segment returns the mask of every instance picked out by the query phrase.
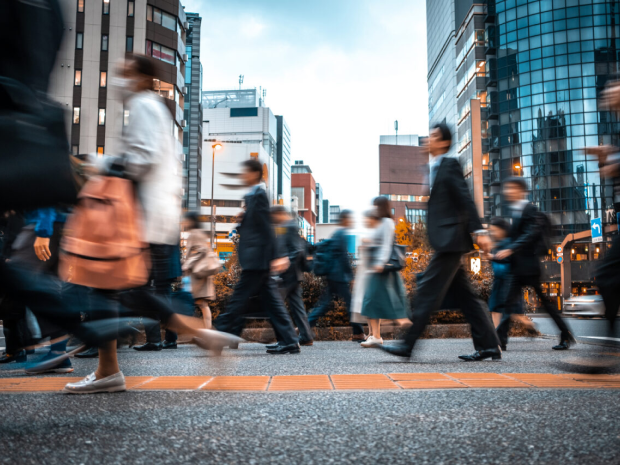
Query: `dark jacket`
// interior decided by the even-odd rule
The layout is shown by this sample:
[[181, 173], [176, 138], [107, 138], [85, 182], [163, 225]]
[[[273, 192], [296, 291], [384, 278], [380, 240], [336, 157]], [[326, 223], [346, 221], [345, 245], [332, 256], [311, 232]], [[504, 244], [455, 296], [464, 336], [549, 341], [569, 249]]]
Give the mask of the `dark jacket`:
[[238, 229], [240, 236], [238, 251], [239, 262], [241, 267], [244, 271], [269, 271], [271, 261], [278, 257], [275, 235], [270, 218], [270, 212], [268, 199], [266, 193], [262, 188], [258, 188], [245, 197], [246, 210]]
[[290, 264], [289, 269], [281, 275], [283, 286], [290, 286], [303, 280], [302, 260], [304, 259], [305, 247], [303, 240], [299, 234], [299, 230], [296, 220], [291, 221], [276, 227], [276, 233], [278, 249], [280, 251], [279, 255], [288, 257]]
[[540, 241], [542, 240], [542, 236], [541, 225], [539, 219], [539, 213], [535, 205], [528, 203], [525, 207], [520, 218], [513, 218], [509, 236], [511, 240], [509, 247], [513, 252], [511, 256], [511, 273], [517, 276], [537, 276], [541, 274], [540, 259], [538, 253]]
[[433, 185], [428, 203], [428, 234], [431, 245], [436, 252], [455, 252], [466, 253], [473, 249], [473, 242], [470, 234], [477, 230], [483, 229], [477, 210], [463, 176], [461, 166], [456, 159], [447, 157], [442, 160]]
[[[496, 312], [500, 313], [504, 311], [506, 300], [507, 290], [510, 271], [510, 258], [502, 260], [493, 259], [491, 262], [493, 271], [493, 283], [491, 293], [488, 302], [489, 310], [492, 312]], [[510, 245], [510, 238], [506, 238], [497, 244], [492, 251], [493, 254], [505, 249]]]
[[353, 273], [350, 262], [348, 251], [346, 233], [345, 229], [341, 228], [334, 233], [331, 238], [331, 256], [332, 268], [326, 278], [331, 281], [348, 283], [353, 280]]

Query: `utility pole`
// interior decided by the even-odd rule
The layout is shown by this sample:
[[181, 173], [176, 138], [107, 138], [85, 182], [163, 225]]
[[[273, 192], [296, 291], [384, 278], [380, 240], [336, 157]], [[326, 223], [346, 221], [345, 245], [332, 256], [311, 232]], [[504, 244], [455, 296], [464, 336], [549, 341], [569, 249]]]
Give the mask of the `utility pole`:
[[396, 134], [396, 144], [394, 145], [398, 145], [398, 121], [397, 119], [394, 123], [394, 126]]
[[241, 90], [241, 87], [244, 81], [244, 75], [239, 75], [239, 90]]

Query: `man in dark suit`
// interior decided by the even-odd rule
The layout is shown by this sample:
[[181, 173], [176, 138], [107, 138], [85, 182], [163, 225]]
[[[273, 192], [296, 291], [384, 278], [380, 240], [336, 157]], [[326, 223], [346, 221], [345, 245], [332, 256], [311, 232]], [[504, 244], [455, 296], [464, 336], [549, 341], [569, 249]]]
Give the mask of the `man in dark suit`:
[[263, 311], [268, 314], [274, 329], [281, 339], [281, 345], [266, 352], [273, 354], [299, 353], [300, 349], [293, 324], [278, 292], [275, 282], [271, 276], [271, 272], [278, 274], [289, 268], [289, 258], [280, 255], [271, 221], [268, 198], [260, 184], [263, 174], [262, 164], [257, 159], [250, 159], [243, 162], [242, 180], [252, 190], [245, 198], [245, 212], [238, 228], [240, 238], [238, 248], [238, 256], [242, 272], [225, 312], [216, 319], [215, 325], [219, 331], [240, 335], [243, 328], [243, 314], [247, 311], [251, 298], [258, 296]]
[[511, 319], [511, 314], [519, 312], [522, 287], [531, 286], [542, 302], [545, 308], [560, 330], [561, 334], [560, 344], [553, 346], [553, 350], [567, 350], [574, 339], [570, 332], [568, 327], [551, 301], [543, 296], [540, 279], [541, 272], [540, 259], [541, 244], [543, 240], [543, 224], [541, 220], [541, 215], [535, 206], [526, 199], [527, 193], [527, 185], [525, 179], [518, 177], [513, 177], [503, 181], [503, 195], [509, 206], [509, 210], [512, 222], [509, 234], [510, 244], [507, 248], [498, 252], [495, 256], [498, 260], [504, 260], [510, 258], [510, 273], [507, 294], [507, 310], [503, 315], [497, 329], [502, 349], [506, 348]]
[[[330, 244], [331, 257], [330, 270], [327, 276], [327, 287], [323, 292], [319, 300], [318, 305], [310, 314], [308, 318], [311, 327], [315, 327], [319, 318], [328, 312], [334, 295], [344, 300], [347, 310], [350, 314], [351, 308], [351, 295], [350, 284], [353, 279], [353, 273], [350, 262], [347, 244], [347, 230], [352, 226], [352, 213], [348, 210], [343, 210], [340, 215], [340, 224], [341, 228], [336, 231], [329, 240]], [[357, 323], [351, 323], [353, 335], [352, 340], [358, 342], [363, 342], [366, 338], [361, 324]]]
[[404, 340], [394, 345], [378, 346], [384, 351], [404, 357], [410, 357], [415, 343], [421, 336], [433, 312], [438, 310], [447, 293], [458, 299], [461, 309], [471, 328], [476, 350], [474, 354], [458, 356], [464, 361], [480, 361], [488, 358], [501, 359], [501, 352], [498, 339], [490, 318], [473, 291], [461, 263], [462, 256], [474, 248], [471, 234], [477, 234], [477, 242], [482, 249], [489, 250], [491, 243], [480, 222], [477, 210], [463, 176], [461, 166], [455, 158], [445, 156], [450, 147], [452, 138], [449, 128], [443, 123], [434, 126], [428, 140], [428, 149], [431, 155], [429, 184], [431, 189], [428, 205], [428, 232], [430, 243], [435, 252], [420, 282], [413, 308], [413, 323]]
[[275, 227], [277, 242], [281, 255], [288, 257], [291, 266], [279, 276], [279, 287], [283, 300], [287, 301], [292, 318], [299, 331], [300, 345], [313, 345], [313, 333], [310, 327], [302, 296], [303, 264], [305, 260], [306, 248], [303, 240], [299, 234], [299, 228], [297, 223], [283, 206], [272, 206], [272, 219]]

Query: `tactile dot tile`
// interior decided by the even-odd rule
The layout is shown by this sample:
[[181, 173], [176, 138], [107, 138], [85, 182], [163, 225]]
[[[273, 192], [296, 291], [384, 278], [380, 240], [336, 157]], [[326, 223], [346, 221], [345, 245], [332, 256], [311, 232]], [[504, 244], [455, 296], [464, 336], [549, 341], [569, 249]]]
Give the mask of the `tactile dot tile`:
[[266, 391], [270, 376], [217, 376], [200, 389], [205, 390], [225, 390], [240, 391], [244, 390], [257, 391]]
[[72, 382], [77, 382], [83, 378], [77, 377], [47, 377], [43, 378], [39, 377], [26, 377], [22, 378], [10, 378], [0, 379], [0, 392], [38, 392], [61, 391], [65, 385]]
[[395, 389], [399, 389], [399, 387], [386, 376], [382, 374], [367, 374], [363, 375], [331, 375], [332, 381], [336, 390], [372, 390]]
[[163, 376], [154, 378], [150, 381], [136, 386], [132, 389], [141, 390], [196, 390], [207, 382], [213, 378], [209, 376]]
[[404, 389], [441, 389], [464, 388], [468, 387], [456, 381], [445, 379], [447, 380], [425, 380], [403, 381], [399, 381], [398, 384], [400, 386]]
[[446, 375], [459, 380], [504, 380], [508, 379], [504, 376], [496, 373], [446, 373]]
[[460, 379], [459, 381], [472, 388], [531, 388], [531, 386], [522, 382], [513, 379], [506, 378], [502, 379]]
[[506, 376], [510, 377], [539, 388], [580, 388], [585, 389], [597, 387], [597, 385], [571, 379], [566, 379], [559, 375], [545, 374], [525, 374], [517, 373], [519, 374], [512, 373], [514, 374], [506, 374]]
[[333, 387], [328, 376], [326, 375], [300, 375], [296, 376], [273, 376], [268, 391], [285, 391], [289, 390], [293, 391], [310, 390], [333, 390]]
[[447, 379], [445, 375], [440, 373], [391, 373], [387, 375], [393, 380], [396, 381], [406, 381], [429, 380], [445, 380]]

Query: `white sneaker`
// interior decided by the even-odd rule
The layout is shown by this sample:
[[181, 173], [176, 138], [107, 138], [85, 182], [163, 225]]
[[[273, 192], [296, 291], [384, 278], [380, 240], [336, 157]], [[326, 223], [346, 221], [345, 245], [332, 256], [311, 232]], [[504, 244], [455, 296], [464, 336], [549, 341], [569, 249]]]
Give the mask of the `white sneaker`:
[[115, 374], [98, 380], [96, 378], [95, 373], [92, 373], [80, 381], [68, 384], [64, 387], [63, 392], [77, 394], [88, 394], [104, 392], [118, 392], [126, 390], [125, 378], [122, 372], [119, 372]]
[[360, 344], [363, 347], [367, 348], [374, 347], [378, 345], [383, 345], [383, 339], [381, 338], [377, 338], [373, 336], [369, 336], [366, 340]]

